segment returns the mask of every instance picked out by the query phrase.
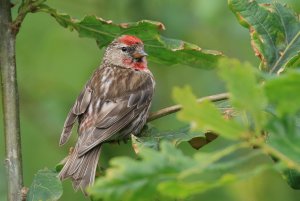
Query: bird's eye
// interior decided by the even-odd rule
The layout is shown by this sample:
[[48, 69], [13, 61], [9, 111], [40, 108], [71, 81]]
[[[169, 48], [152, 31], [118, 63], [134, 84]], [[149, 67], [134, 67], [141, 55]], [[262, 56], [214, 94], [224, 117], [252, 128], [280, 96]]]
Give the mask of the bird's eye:
[[125, 52], [129, 49], [127, 47], [123, 47], [120, 49], [124, 52]]

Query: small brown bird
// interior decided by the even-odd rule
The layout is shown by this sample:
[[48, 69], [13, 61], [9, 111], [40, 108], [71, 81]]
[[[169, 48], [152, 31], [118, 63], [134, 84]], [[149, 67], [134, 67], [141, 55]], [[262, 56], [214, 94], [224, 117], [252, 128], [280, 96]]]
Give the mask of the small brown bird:
[[152, 74], [147, 67], [147, 61], [143, 43], [139, 38], [129, 35], [123, 35], [112, 42], [107, 48], [101, 65], [93, 74], [76, 100], [66, 119], [60, 141], [59, 145], [64, 145], [69, 139], [73, 125], [78, 119], [78, 139], [75, 148], [69, 156], [66, 163], [58, 176], [62, 180], [68, 178], [72, 179], [73, 186], [77, 191], [80, 187], [84, 193], [86, 188], [94, 183], [96, 169], [101, 149], [103, 143], [114, 140], [120, 140], [128, 138], [131, 134], [138, 135], [146, 122], [153, 95], [155, 84]]

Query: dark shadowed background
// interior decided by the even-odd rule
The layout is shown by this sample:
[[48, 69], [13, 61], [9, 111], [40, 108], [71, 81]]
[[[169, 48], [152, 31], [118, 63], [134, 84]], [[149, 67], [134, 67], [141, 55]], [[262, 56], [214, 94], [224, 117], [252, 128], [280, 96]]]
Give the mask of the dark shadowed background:
[[[76, 133], [72, 139], [64, 148], [58, 147], [58, 142], [64, 121], [68, 111], [76, 97], [95, 68], [99, 66], [104, 50], [99, 50], [94, 40], [83, 38], [79, 38], [76, 32], [72, 32], [59, 26], [54, 19], [43, 13], [29, 14], [24, 21], [17, 39], [17, 59], [18, 79], [20, 98], [21, 122], [24, 181], [26, 186], [30, 185], [34, 175], [38, 170], [46, 167], [53, 168], [63, 158], [67, 155], [69, 147], [75, 143]], [[113, 0], [109, 1], [99, 0], [48, 0], [49, 5], [76, 18], [81, 18], [86, 14], [93, 14], [106, 19], [110, 19], [117, 23], [135, 21], [146, 19], [164, 22], [167, 29], [163, 34], [167, 37], [181, 39], [198, 45], [203, 48], [223, 51], [226, 56], [238, 58], [243, 61], [248, 61], [257, 66], [259, 61], [255, 57], [250, 46], [249, 31], [240, 26], [227, 6], [227, 2], [223, 0], [163, 0]], [[223, 85], [216, 76], [214, 71], [208, 71], [180, 65], [166, 66], [149, 62], [149, 67], [156, 78], [157, 86], [152, 109], [153, 111], [173, 104], [172, 97], [172, 87], [177, 86], [191, 85], [195, 94], [200, 97], [225, 91]], [[195, 200], [250, 201], [299, 201], [300, 191], [293, 191], [285, 182], [277, 172], [269, 171], [247, 180], [209, 191], [190, 199]], [[129, 155], [134, 157], [130, 144], [120, 145], [106, 145], [101, 160], [103, 166], [107, 166], [108, 160], [114, 156]], [[5, 192], [4, 149], [3, 124], [1, 120], [0, 157], [0, 201], [6, 200]], [[178, 128], [182, 123], [176, 120], [176, 115], [171, 115], [152, 123], [162, 129], [171, 129]], [[72, 190], [70, 182], [64, 182], [64, 193], [61, 200], [66, 201], [72, 200], [76, 201], [85, 200], [81, 192], [76, 193]], [[286, 2], [300, 14], [300, 0], [284, 0], [280, 2]], [[222, 139], [218, 139], [203, 149], [210, 149], [222, 145]], [[184, 144], [180, 146], [186, 154], [191, 154], [196, 151]], [[272, 162], [267, 157], [265, 162]]]

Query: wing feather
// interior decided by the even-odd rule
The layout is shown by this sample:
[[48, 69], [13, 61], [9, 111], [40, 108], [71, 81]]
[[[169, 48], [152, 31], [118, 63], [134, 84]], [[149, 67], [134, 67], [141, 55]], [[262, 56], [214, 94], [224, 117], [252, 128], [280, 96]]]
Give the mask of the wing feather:
[[[148, 108], [152, 97], [152, 93], [147, 93], [146, 94], [144, 90], [140, 90], [138, 93], [132, 94], [128, 97], [123, 98], [113, 103], [114, 105], [110, 111], [106, 115], [101, 117], [97, 123], [92, 131], [88, 131], [88, 133], [84, 133], [85, 139], [81, 140], [80, 147], [78, 151], [79, 155], [81, 156], [96, 146], [108, 140], [117, 139], [116, 133], [120, 131], [123, 128], [130, 123], [144, 110]], [[145, 100], [145, 95], [148, 95], [148, 99], [140, 105], [140, 99]], [[101, 110], [100, 113], [101, 116]]]
[[[145, 74], [133, 75], [140, 72], [128, 71], [127, 69], [117, 68], [120, 73], [116, 74], [109, 73], [109, 76], [114, 76], [106, 79], [112, 80], [109, 82], [102, 82], [101, 73], [108, 70], [103, 68], [95, 72], [92, 78], [86, 85], [84, 89], [80, 94], [75, 102], [66, 119], [60, 141], [60, 146], [66, 143], [70, 137], [72, 128], [77, 118], [79, 122], [78, 134], [79, 132], [78, 143], [78, 156], [81, 157], [87, 152], [96, 146], [108, 140], [118, 139], [118, 132], [128, 125], [133, 122], [141, 122], [144, 124], [145, 121], [135, 120], [144, 111], [148, 111], [151, 102], [155, 84], [150, 74]], [[125, 80], [130, 84], [120, 85], [120, 80]], [[122, 130], [122, 136], [125, 136], [131, 132], [129, 128], [125, 134]], [[120, 86], [119, 88], [115, 86]]]
[[79, 115], [84, 113], [88, 107], [88, 106], [90, 103], [92, 95], [92, 90], [88, 87], [86, 86], [82, 92], [80, 94], [76, 100], [74, 105], [69, 112], [64, 124], [64, 127], [61, 136], [59, 144], [61, 146], [65, 144], [67, 142], [71, 135], [73, 126]]

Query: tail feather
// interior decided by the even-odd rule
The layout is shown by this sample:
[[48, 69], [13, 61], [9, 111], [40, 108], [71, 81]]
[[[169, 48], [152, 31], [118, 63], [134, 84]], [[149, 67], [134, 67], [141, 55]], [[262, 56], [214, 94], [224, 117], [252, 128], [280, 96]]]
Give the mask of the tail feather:
[[99, 157], [101, 150], [101, 145], [94, 148], [82, 156], [78, 157], [78, 150], [77, 145], [69, 157], [68, 160], [59, 174], [59, 178], [62, 180], [69, 178], [71, 178], [72, 179], [73, 187], [76, 191], [80, 188], [86, 195], [86, 188], [94, 183], [95, 176], [97, 164], [99, 159]]
[[[101, 151], [95, 152], [97, 151], [93, 151], [92, 156], [90, 156], [92, 160], [89, 161], [87, 165], [83, 166], [81, 166], [81, 170], [77, 172], [79, 174], [74, 174], [74, 177], [78, 178], [77, 181], [80, 181], [75, 188], [81, 188], [84, 192], [84, 189], [88, 186], [89, 186], [94, 183], [95, 176], [98, 160], [100, 152]], [[80, 179], [83, 174], [85, 178], [80, 180]], [[97, 157], [97, 160], [93, 160], [93, 158], [96, 159]]]

